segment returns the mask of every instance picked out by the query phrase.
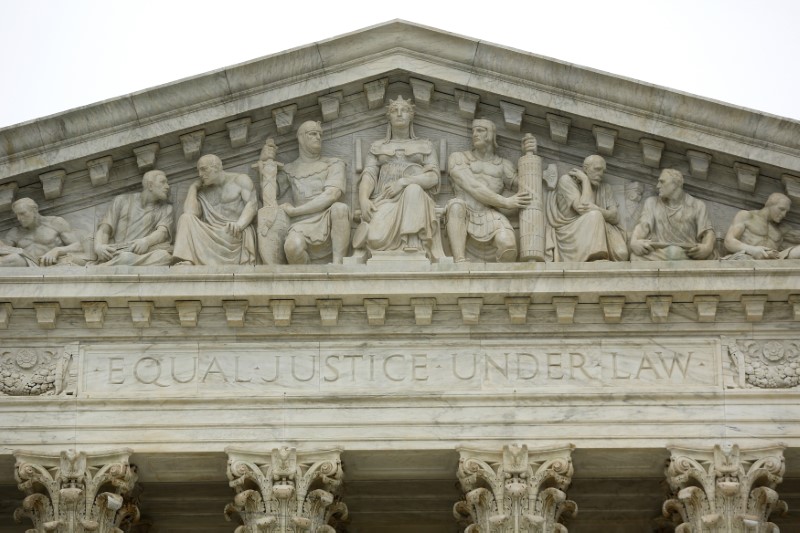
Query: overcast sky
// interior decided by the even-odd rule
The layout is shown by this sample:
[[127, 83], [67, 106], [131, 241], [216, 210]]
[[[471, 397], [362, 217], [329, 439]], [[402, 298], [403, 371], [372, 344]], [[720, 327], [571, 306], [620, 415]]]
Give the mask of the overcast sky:
[[754, 109], [800, 120], [800, 2], [789, 0], [729, 1], [695, 0], [582, 1], [548, 0], [446, 2], [397, 0], [368, 2], [272, 0], [252, 1], [160, 0], [2, 0], [1, 42], [4, 73], [0, 85], [0, 128], [332, 37], [397, 18]]

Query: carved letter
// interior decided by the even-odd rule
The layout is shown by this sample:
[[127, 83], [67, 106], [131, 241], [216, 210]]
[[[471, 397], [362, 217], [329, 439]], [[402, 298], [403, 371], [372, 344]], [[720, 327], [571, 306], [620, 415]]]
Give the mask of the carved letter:
[[124, 359], [120, 357], [113, 357], [109, 359], [109, 384], [124, 384], [125, 380], [124, 375], [120, 375], [118, 378], [113, 374], [116, 372], [123, 372], [125, 367], [119, 367], [115, 366], [115, 363], [124, 361]]
[[473, 362], [471, 375], [467, 376], [463, 376], [458, 373], [457, 368], [457, 364], [458, 354], [454, 353], [452, 354], [453, 370], [453, 375], [457, 378], [461, 380], [469, 380], [474, 378], [476, 374], [477, 370], [477, 354], [475, 353], [472, 354], [472, 362]]

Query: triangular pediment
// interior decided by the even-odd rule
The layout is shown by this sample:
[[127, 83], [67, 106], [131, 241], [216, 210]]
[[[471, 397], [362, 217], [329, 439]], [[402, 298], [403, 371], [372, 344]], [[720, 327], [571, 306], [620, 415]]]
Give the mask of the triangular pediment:
[[[9, 209], [11, 198], [33, 197], [47, 214], [79, 213], [87, 232], [111, 197], [137, 188], [144, 170], [154, 167], [165, 171], [173, 185], [173, 200], [179, 207], [183, 188], [196, 175], [195, 162], [201, 154], [216, 153], [228, 169], [257, 176], [250, 167], [267, 137], [276, 139], [281, 159], [287, 160], [296, 149], [295, 130], [304, 120], [322, 120], [325, 131], [325, 151], [350, 163], [348, 187], [355, 187], [358, 154], [353, 139], [379, 138], [387, 100], [399, 94], [417, 101], [417, 127], [441, 146], [442, 155], [467, 148], [472, 117], [490, 118], [497, 124], [502, 155], [513, 159], [519, 155], [519, 140], [526, 132], [538, 137], [540, 155], [561, 170], [579, 164], [586, 155], [599, 152], [607, 158], [610, 176], [619, 178], [618, 189], [630, 182], [642, 183], [647, 196], [662, 167], [676, 167], [687, 176], [687, 191], [717, 206], [715, 223], [725, 225], [736, 209], [760, 207], [771, 192], [785, 191], [797, 201], [795, 189], [800, 181], [799, 123], [562, 62], [401, 21], [391, 22], [234, 66], [0, 130], [0, 226], [6, 230], [15, 223]], [[798, 222], [797, 214], [789, 214], [789, 222]]]

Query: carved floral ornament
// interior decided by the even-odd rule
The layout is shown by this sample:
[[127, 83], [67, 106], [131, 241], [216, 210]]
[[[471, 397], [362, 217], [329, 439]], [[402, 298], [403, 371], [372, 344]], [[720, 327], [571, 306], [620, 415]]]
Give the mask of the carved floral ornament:
[[794, 340], [744, 340], [729, 341], [728, 346], [729, 354], [734, 365], [739, 372], [740, 376], [748, 386], [762, 388], [792, 388], [800, 385], [800, 341]]
[[670, 447], [671, 457], [665, 472], [672, 496], [663, 504], [664, 517], [672, 517], [677, 526], [674, 533], [778, 533], [778, 527], [769, 521], [770, 515], [776, 512], [787, 512], [786, 502], [780, 500], [775, 488], [782, 481], [785, 468], [782, 447], [741, 450], [735, 444], [716, 445], [712, 451]]
[[458, 470], [458, 477], [465, 499], [455, 504], [453, 511], [455, 518], [466, 527], [465, 533], [568, 533], [566, 528], [560, 521], [577, 513], [577, 505], [566, 497], [566, 491], [570, 484], [573, 472], [571, 457], [573, 446], [562, 448], [529, 451], [526, 445], [507, 445], [499, 452], [463, 448], [459, 450], [461, 457]]
[[124, 533], [139, 517], [138, 507], [130, 500], [138, 479], [135, 467], [127, 462], [132, 450], [122, 449], [101, 453], [89, 454], [72, 450], [64, 451], [57, 455], [18, 451], [13, 454], [16, 458], [15, 475], [20, 490], [27, 494], [21, 507], [15, 510], [14, 517], [17, 523], [28, 517], [35, 527], [25, 533]]
[[38, 348], [9, 348], [0, 350], [0, 395], [19, 396], [57, 395], [63, 388], [62, 383], [68, 361], [67, 357], [59, 355], [59, 350]]
[[295, 448], [282, 447], [274, 449], [269, 453], [257, 453], [230, 448], [226, 449], [229, 458], [227, 472], [230, 486], [237, 492], [233, 502], [225, 507], [225, 518], [230, 521], [236, 514], [242, 525], [236, 528], [235, 533], [336, 533], [334, 526], [348, 517], [347, 507], [340, 499], [343, 477], [339, 450], [304, 453], [298, 453]]

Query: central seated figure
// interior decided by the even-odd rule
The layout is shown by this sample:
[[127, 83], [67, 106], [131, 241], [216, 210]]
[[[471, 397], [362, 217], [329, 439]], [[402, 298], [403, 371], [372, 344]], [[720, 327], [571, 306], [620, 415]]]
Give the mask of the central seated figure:
[[435, 212], [435, 203], [433, 197], [438, 191], [440, 180], [440, 172], [437, 154], [430, 140], [415, 137], [413, 128], [414, 106], [399, 95], [396, 100], [390, 100], [387, 112], [389, 122], [387, 136], [382, 140], [372, 143], [359, 184], [359, 200], [362, 221], [353, 238], [353, 248], [365, 248], [371, 252], [380, 251], [401, 251], [411, 253], [423, 252], [431, 261], [436, 262], [444, 256], [439, 225]]

